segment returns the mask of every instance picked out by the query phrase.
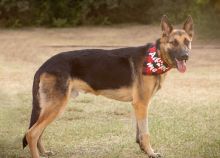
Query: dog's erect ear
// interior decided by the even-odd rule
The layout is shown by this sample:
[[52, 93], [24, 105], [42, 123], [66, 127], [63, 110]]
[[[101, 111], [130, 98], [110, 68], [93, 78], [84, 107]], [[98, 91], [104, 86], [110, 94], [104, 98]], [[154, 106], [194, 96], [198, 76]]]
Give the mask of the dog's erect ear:
[[191, 16], [189, 15], [185, 22], [183, 26], [183, 28], [190, 37], [192, 38], [193, 36], [194, 31], [193, 26], [193, 20]]
[[167, 36], [172, 32], [173, 28], [173, 27], [170, 23], [166, 15], [163, 15], [163, 16], [161, 20], [161, 26], [163, 33], [163, 35]]

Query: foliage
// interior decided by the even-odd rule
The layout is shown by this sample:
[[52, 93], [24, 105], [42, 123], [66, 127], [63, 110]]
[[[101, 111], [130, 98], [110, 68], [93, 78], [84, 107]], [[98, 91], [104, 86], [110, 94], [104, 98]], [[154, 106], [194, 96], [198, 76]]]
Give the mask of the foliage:
[[[171, 20], [177, 23], [182, 22], [188, 14], [191, 14], [201, 29], [209, 27], [210, 28], [219, 28], [220, 10], [220, 0], [184, 0], [186, 1], [178, 0], [155, 0], [153, 1], [147, 0], [75, 0], [7, 0], [0, 0], [0, 27], [11, 27], [34, 26], [63, 27], [67, 27], [79, 25], [103, 25], [121, 23], [143, 23], [145, 24], [157, 22], [163, 14], [167, 14]], [[211, 24], [210, 19], [212, 19]]]

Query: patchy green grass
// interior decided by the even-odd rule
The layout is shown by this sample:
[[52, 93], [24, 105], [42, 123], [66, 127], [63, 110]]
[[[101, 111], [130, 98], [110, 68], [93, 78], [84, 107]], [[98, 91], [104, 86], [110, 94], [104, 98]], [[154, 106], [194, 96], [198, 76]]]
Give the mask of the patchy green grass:
[[[56, 157], [99, 157], [146, 157], [140, 150], [138, 146], [135, 142], [135, 122], [133, 118], [133, 113], [130, 104], [114, 101], [100, 97], [95, 97], [88, 95], [82, 95], [74, 101], [72, 99], [63, 116], [59, 118], [48, 127], [44, 136], [44, 142], [49, 149], [56, 152]], [[220, 147], [220, 139], [219, 134], [220, 130], [219, 123], [220, 118], [219, 101], [215, 100], [206, 102], [200, 101], [193, 101], [193, 99], [185, 100], [181, 100], [170, 97], [161, 99], [160, 94], [153, 100], [149, 118], [152, 142], [153, 147], [162, 153], [166, 157], [179, 158], [189, 157], [218, 158], [220, 155], [219, 151]], [[27, 94], [19, 94], [17, 98], [19, 105], [15, 107], [11, 106], [3, 106], [0, 111], [0, 157], [28, 157], [28, 149], [22, 150], [21, 141], [23, 135], [27, 127], [30, 114], [30, 98], [27, 98]]]
[[[163, 88], [154, 98], [150, 107], [149, 120], [152, 146], [165, 157], [170, 158], [220, 158], [220, 94], [219, 90], [220, 84], [220, 59], [219, 50], [211, 49], [206, 49], [200, 50], [198, 49], [193, 51], [192, 57], [188, 64], [188, 72], [184, 74], [179, 74], [176, 70], [172, 70], [167, 79]], [[50, 125], [45, 131], [43, 138], [46, 147], [56, 153], [55, 158], [105, 158], [141, 158], [146, 156], [135, 142], [135, 121], [132, 106], [128, 103], [120, 102], [112, 100], [99, 96], [81, 94], [78, 98], [70, 100], [64, 114]], [[78, 36], [70, 35], [69, 31], [76, 33], [78, 28], [75, 30], [68, 30], [63, 32], [58, 30], [40, 30], [31, 32], [19, 31], [17, 33], [9, 31], [3, 32], [0, 38], [4, 42], [0, 46], [1, 53], [0, 58], [0, 158], [26, 158], [30, 157], [28, 148], [22, 150], [22, 138], [28, 126], [31, 112], [31, 90], [32, 80], [34, 72], [40, 64], [52, 54], [61, 51], [68, 50], [71, 48], [55, 49], [40, 46], [42, 45], [53, 44], [54, 40], [46, 39], [45, 33], [59, 39], [58, 44], [66, 44], [70, 43], [69, 39], [80, 43], [82, 37]], [[132, 37], [140, 39], [139, 28], [127, 28], [119, 29], [101, 28], [93, 29], [96, 33], [85, 33], [88, 37], [92, 37], [92, 43], [88, 40], [81, 43], [89, 45], [98, 43], [109, 44], [113, 38], [101, 40], [101, 34], [113, 35], [119, 39], [114, 43], [126, 43], [129, 36], [124, 38], [123, 34], [130, 33]], [[83, 33], [88, 29], [82, 28], [81, 32]], [[16, 39], [10, 37], [15, 34]], [[122, 33], [121, 37], [116, 33]], [[16, 50], [19, 54], [14, 53]]]

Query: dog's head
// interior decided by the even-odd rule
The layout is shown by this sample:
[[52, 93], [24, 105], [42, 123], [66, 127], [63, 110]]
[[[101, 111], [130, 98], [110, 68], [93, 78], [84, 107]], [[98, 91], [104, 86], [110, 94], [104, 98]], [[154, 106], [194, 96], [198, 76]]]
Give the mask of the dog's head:
[[161, 20], [162, 36], [160, 40], [160, 44], [161, 54], [162, 58], [172, 67], [176, 68], [182, 73], [186, 71], [186, 61], [188, 60], [190, 53], [191, 47], [191, 43], [193, 36], [193, 21], [191, 16], [188, 17], [184, 24], [182, 29], [173, 29], [173, 27], [170, 23], [167, 18], [168, 17], [164, 15]]

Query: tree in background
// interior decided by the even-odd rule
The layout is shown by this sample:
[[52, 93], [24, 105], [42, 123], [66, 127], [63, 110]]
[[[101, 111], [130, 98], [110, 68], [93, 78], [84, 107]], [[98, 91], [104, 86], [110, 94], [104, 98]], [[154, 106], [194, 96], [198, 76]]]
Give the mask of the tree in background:
[[69, 27], [79, 25], [103, 25], [123, 23], [139, 23], [148, 24], [158, 22], [163, 14], [167, 14], [172, 21], [178, 23], [182, 21], [188, 14], [192, 15], [197, 25], [203, 30], [206, 28], [213, 28], [211, 29], [219, 28], [220, 24], [219, 22], [220, 18], [220, 0], [184, 0], [186, 1], [178, 0], [129, 0], [0, 0], [0, 27], [12, 27], [35, 26], [60, 27]]

